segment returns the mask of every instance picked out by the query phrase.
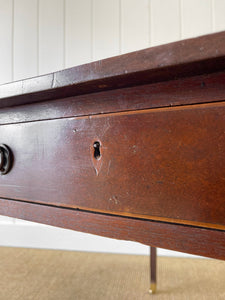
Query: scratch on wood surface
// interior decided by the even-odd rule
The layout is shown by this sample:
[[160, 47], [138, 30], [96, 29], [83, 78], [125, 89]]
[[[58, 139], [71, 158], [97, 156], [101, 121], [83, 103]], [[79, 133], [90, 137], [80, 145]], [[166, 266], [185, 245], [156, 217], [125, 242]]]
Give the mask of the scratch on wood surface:
[[96, 174], [96, 176], [98, 176], [100, 172], [102, 165], [102, 158], [98, 159], [92, 158], [93, 166], [95, 170]]
[[107, 176], [108, 175], [109, 175], [110, 168], [111, 164], [111, 160], [110, 159], [108, 166]]
[[102, 137], [103, 137], [110, 127], [109, 120], [109, 118], [106, 118], [105, 121], [103, 128]]

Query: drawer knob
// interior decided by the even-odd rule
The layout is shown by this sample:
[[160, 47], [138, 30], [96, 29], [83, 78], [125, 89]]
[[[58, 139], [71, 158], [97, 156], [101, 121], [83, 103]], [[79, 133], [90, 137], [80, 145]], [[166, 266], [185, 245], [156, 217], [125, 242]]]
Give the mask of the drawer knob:
[[12, 162], [13, 158], [12, 153], [8, 146], [4, 145], [5, 144], [0, 144], [0, 172], [2, 175], [7, 174], [10, 170], [12, 166]]

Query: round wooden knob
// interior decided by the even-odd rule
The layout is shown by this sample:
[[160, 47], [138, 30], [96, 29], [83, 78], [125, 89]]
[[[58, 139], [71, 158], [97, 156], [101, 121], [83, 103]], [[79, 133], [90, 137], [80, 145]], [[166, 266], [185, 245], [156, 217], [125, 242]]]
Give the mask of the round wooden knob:
[[9, 147], [3, 144], [0, 144], [0, 172], [2, 175], [7, 174], [10, 170], [12, 166], [12, 157], [13, 159], [12, 153]]

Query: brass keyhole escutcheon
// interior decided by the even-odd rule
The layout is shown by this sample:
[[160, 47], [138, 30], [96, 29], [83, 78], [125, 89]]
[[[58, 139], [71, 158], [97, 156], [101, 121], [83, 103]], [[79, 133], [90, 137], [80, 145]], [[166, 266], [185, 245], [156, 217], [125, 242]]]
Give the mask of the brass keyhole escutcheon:
[[10, 170], [12, 166], [12, 164], [13, 158], [12, 153], [9, 147], [4, 144], [0, 144], [0, 174], [3, 175], [7, 174]]

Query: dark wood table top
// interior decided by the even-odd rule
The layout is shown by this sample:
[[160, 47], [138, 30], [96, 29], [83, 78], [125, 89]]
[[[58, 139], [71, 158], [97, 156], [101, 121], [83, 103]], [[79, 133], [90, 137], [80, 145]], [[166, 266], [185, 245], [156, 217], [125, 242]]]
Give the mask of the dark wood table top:
[[0, 85], [0, 107], [7, 107], [11, 106], [61, 98], [127, 87], [165, 81], [209, 73], [223, 71], [225, 66], [225, 32], [220, 32], [203, 36], [149, 48], [82, 65], [48, 74]]

